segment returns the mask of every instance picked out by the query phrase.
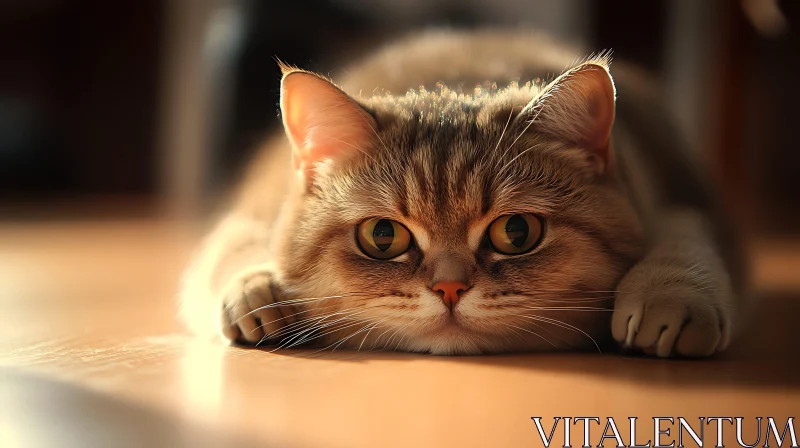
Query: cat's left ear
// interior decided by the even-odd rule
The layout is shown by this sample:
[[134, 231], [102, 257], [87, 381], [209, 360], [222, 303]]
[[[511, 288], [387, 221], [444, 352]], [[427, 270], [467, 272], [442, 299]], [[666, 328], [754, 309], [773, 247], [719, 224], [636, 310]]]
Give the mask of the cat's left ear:
[[280, 103], [282, 119], [286, 133], [293, 147], [292, 158], [294, 166], [307, 182], [312, 179], [315, 173], [315, 164], [325, 160], [340, 160], [353, 155], [368, 147], [375, 133], [376, 125], [375, 120], [358, 103], [330, 81], [318, 75], [291, 67], [282, 65], [283, 77], [281, 83], [281, 94]]
[[528, 104], [521, 112], [519, 118], [526, 120], [526, 125], [531, 124], [536, 130], [576, 144], [588, 151], [600, 174], [606, 169], [611, 160], [610, 138], [615, 116], [616, 90], [605, 58], [584, 63], [567, 71], [550, 83], [539, 96]]

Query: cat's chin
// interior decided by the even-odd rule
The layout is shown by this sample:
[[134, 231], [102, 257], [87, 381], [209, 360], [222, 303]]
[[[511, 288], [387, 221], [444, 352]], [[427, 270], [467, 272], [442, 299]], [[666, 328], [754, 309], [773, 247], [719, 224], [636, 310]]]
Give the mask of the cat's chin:
[[[539, 338], [520, 338], [518, 333], [506, 334], [502, 332], [493, 332], [488, 328], [469, 324], [472, 322], [455, 319], [449, 319], [439, 325], [428, 329], [423, 333], [405, 338], [403, 344], [397, 348], [400, 350], [446, 356], [494, 354], [518, 352], [546, 352], [562, 350], [566, 347], [560, 347], [549, 343]], [[573, 349], [589, 348], [595, 345], [581, 340], [572, 340], [569, 345]]]
[[477, 355], [501, 351], [505, 351], [499, 344], [492, 342], [499, 337], [474, 330], [454, 320], [449, 320], [437, 328], [428, 330], [424, 333], [408, 339], [406, 350], [440, 355]]

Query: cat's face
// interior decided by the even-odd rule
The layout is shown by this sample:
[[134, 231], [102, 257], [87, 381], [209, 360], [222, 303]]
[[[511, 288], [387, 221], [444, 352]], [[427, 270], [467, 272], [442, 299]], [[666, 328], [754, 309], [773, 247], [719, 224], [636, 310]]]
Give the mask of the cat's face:
[[[446, 90], [426, 97], [377, 98], [363, 104], [370, 114], [354, 109], [344, 118], [335, 116], [341, 110], [328, 108], [327, 123], [317, 123], [314, 137], [292, 135], [292, 122], [286, 127], [302, 158], [302, 141], [321, 141], [321, 136], [339, 132], [333, 141], [346, 142], [342, 148], [304, 148], [325, 153], [309, 167], [296, 160], [306, 186], [294, 200], [281, 252], [281, 282], [290, 298], [321, 298], [304, 303], [300, 316], [308, 321], [295, 327], [320, 336], [326, 343], [365, 349], [394, 349], [445, 354], [471, 354], [503, 351], [588, 348], [607, 335], [614, 287], [619, 279], [639, 255], [642, 240], [634, 215], [608, 167], [608, 157], [542, 128], [525, 116], [544, 112], [519, 103], [518, 97], [542, 96], [532, 89], [518, 89], [477, 98], [449, 94]], [[366, 120], [363, 128], [324, 127], [336, 119]], [[352, 147], [346, 158], [329, 155]], [[308, 123], [300, 128], [311, 134]]]

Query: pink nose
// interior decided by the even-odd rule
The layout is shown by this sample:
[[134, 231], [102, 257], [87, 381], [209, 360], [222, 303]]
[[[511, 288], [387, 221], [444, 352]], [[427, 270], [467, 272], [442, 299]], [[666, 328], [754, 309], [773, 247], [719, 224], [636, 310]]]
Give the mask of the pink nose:
[[431, 289], [434, 291], [442, 293], [442, 299], [445, 305], [452, 311], [460, 299], [458, 294], [467, 290], [470, 288], [463, 283], [458, 281], [438, 281]]

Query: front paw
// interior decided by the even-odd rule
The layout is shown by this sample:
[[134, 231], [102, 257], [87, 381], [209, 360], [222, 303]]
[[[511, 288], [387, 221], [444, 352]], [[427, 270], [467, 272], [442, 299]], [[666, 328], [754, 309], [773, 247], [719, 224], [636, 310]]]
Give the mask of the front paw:
[[250, 345], [266, 344], [279, 338], [284, 328], [294, 322], [295, 312], [293, 307], [286, 305], [279, 305], [273, 293], [271, 276], [266, 273], [258, 273], [233, 280], [225, 290], [223, 297], [222, 328], [223, 335], [229, 340]]
[[693, 273], [686, 272], [685, 277], [655, 278], [663, 275], [663, 270], [636, 267], [619, 284], [612, 321], [612, 336], [625, 347], [638, 349], [663, 357], [673, 356], [706, 357], [726, 348], [730, 339], [732, 317], [726, 289], [715, 286], [713, 282], [699, 282]]

